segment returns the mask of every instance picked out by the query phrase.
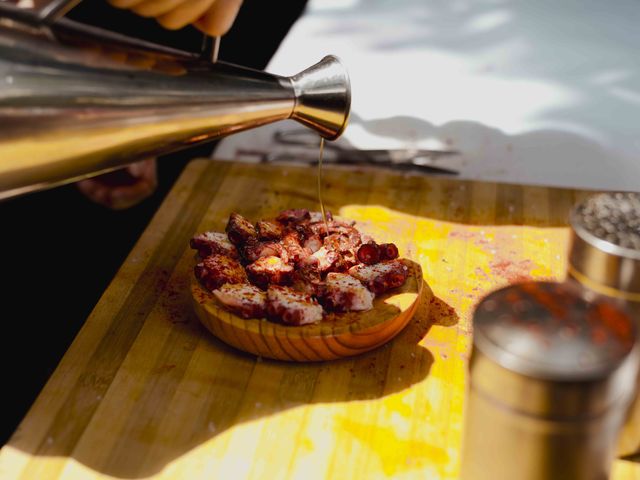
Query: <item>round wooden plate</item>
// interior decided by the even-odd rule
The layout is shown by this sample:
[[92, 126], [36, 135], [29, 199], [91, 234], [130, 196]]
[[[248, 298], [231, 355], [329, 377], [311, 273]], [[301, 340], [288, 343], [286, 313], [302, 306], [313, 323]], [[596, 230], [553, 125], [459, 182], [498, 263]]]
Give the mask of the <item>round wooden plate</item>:
[[389, 341], [405, 327], [415, 312], [423, 287], [422, 271], [419, 264], [408, 260], [402, 260], [410, 267], [410, 274], [404, 285], [376, 298], [373, 309], [365, 312], [350, 312], [342, 314], [331, 314], [318, 324], [299, 326], [288, 326], [264, 319], [244, 319], [229, 312], [193, 277], [191, 285], [193, 302], [198, 318], [208, 330], [221, 340], [239, 349], [259, 356], [288, 361], [318, 361], [335, 359], [359, 354], [375, 348]]

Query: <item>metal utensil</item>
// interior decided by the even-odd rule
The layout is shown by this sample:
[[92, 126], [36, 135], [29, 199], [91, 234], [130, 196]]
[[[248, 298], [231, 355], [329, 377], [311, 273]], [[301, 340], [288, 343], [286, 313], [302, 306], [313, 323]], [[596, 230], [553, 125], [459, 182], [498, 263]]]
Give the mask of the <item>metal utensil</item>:
[[[354, 165], [368, 165], [388, 168], [404, 171], [413, 171], [432, 174], [449, 175], [457, 175], [459, 171], [437, 165], [438, 160], [445, 157], [459, 155], [459, 151], [451, 150], [405, 149], [359, 149], [343, 146], [338, 142], [325, 143], [323, 162], [327, 164]], [[293, 129], [284, 131], [276, 131], [273, 135], [273, 143], [289, 146], [294, 148], [288, 151], [271, 151], [241, 148], [235, 152], [240, 155], [255, 156], [262, 162], [296, 162], [308, 164], [318, 164], [318, 155], [319, 139], [317, 135], [310, 131], [299, 129]]]
[[[369, 151], [357, 151], [345, 152], [334, 155], [326, 155], [323, 159], [324, 164], [341, 165], [366, 165], [387, 168], [398, 171], [415, 172], [439, 175], [457, 175], [458, 171], [441, 167], [418, 163], [421, 159], [411, 157], [411, 151], [393, 150], [376, 150], [375, 156], [368, 156]], [[251, 155], [258, 156], [261, 162], [270, 163], [286, 162], [314, 165], [318, 164], [318, 155], [287, 153], [278, 153], [245, 149], [238, 149], [237, 153], [241, 155]], [[399, 156], [406, 156], [408, 161], [404, 162], [394, 161], [393, 157], [397, 158]]]

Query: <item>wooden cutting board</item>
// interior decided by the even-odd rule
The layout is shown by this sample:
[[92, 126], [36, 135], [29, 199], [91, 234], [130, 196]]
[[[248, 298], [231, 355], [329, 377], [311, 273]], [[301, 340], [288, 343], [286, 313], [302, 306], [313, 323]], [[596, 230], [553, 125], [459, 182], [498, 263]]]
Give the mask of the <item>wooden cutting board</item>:
[[[254, 479], [415, 478], [454, 479], [458, 477], [466, 368], [471, 336], [470, 315], [477, 300], [494, 289], [522, 279], [561, 279], [565, 271], [568, 234], [565, 221], [570, 206], [587, 192], [392, 174], [382, 171], [327, 169], [325, 195], [331, 211], [375, 226], [381, 241], [395, 241], [403, 254], [420, 263], [430, 292], [407, 327], [392, 341], [368, 353], [335, 361], [297, 364], [257, 358], [221, 343], [202, 326], [191, 309], [189, 286], [193, 254], [187, 242], [194, 233], [208, 229], [222, 230], [229, 213], [236, 210], [250, 218], [260, 218], [289, 207], [316, 208], [315, 170], [302, 167], [261, 166], [200, 160], [190, 163], [114, 279], [13, 437], [0, 453], [0, 478], [27, 479], [162, 478], [250, 478]], [[616, 461], [612, 479], [640, 479], [640, 465], [632, 461]]]

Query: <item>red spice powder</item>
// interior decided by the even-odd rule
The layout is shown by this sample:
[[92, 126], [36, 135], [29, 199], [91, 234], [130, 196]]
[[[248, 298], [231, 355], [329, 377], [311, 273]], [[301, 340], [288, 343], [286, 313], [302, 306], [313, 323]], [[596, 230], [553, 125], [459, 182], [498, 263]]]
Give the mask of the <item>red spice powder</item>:
[[[504, 297], [506, 301], [514, 305], [528, 297], [546, 309], [556, 321], [563, 323], [559, 332], [565, 336], [574, 334], [577, 327], [574, 322], [576, 310], [585, 312], [586, 328], [592, 342], [597, 345], [601, 345], [613, 338], [629, 349], [635, 340], [633, 328], [633, 321], [625, 312], [609, 301], [602, 299], [590, 302], [584, 299], [578, 292], [564, 284], [553, 284], [545, 282], [528, 282], [520, 285], [519, 290], [510, 292]], [[537, 333], [538, 326], [535, 324], [527, 326], [533, 333]]]
[[543, 306], [558, 319], [564, 319], [566, 320], [568, 313], [566, 298], [561, 301], [560, 302], [558, 294], [563, 293], [560, 291], [559, 284], [555, 287], [553, 293], [548, 290], [549, 284], [533, 282], [528, 282], [521, 286], [522, 290], [531, 296], [535, 301]]
[[457, 323], [459, 318], [454, 308], [450, 306], [440, 299], [436, 297], [431, 297], [429, 301], [428, 317], [431, 324], [445, 326], [451, 326]]
[[522, 260], [496, 259], [489, 264], [492, 273], [505, 279], [510, 284], [525, 282], [532, 279], [530, 273], [534, 266], [530, 259]]
[[[626, 313], [607, 301], [599, 300], [592, 303], [587, 315], [589, 320], [593, 322], [601, 322], [603, 331], [614, 336], [625, 345], [629, 346], [634, 340], [632, 325], [632, 321]], [[594, 335], [596, 331], [594, 328]]]

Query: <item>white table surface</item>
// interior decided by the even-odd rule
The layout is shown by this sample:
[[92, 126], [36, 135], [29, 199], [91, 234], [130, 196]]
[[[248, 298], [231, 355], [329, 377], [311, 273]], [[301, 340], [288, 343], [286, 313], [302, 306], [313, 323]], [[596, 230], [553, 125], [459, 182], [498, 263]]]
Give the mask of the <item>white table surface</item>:
[[[361, 148], [454, 148], [462, 154], [442, 160], [442, 164], [460, 170], [460, 178], [613, 190], [640, 190], [640, 1], [628, 0], [311, 0], [305, 13], [292, 28], [266, 70], [284, 76], [299, 72], [328, 54], [338, 55], [347, 67], [352, 83], [352, 113], [350, 123], [340, 142]], [[272, 140], [274, 130], [297, 127], [289, 120], [224, 138], [214, 153], [215, 157], [237, 159], [237, 148], [281, 150]]]

